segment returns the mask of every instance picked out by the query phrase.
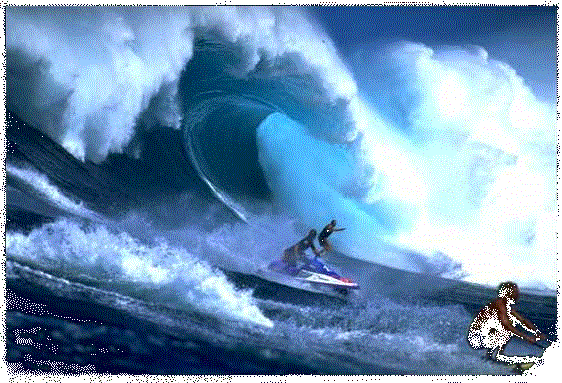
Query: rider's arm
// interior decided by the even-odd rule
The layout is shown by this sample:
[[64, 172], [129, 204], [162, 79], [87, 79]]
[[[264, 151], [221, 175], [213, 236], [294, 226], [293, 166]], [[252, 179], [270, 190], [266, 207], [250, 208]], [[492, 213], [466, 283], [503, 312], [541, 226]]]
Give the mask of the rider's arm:
[[513, 309], [512, 308], [511, 313], [518, 320], [521, 325], [527, 329], [532, 332], [536, 332], [537, 331], [537, 327], [531, 322], [525, 318], [523, 317], [517, 312]]
[[538, 337], [542, 339], [546, 338], [546, 336], [540, 332], [536, 326], [530, 321], [519, 314], [519, 313], [512, 309], [511, 313], [519, 322], [525, 329], [534, 334]]

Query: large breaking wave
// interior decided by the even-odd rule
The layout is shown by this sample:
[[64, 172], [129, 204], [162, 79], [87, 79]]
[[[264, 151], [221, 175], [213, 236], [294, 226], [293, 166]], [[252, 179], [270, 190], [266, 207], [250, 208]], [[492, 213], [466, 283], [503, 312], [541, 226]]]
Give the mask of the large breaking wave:
[[[537, 100], [519, 76], [506, 64], [494, 60], [480, 47], [434, 49], [413, 42], [358, 52], [347, 67], [327, 36], [299, 8], [269, 8], [28, 8], [6, 8], [7, 108], [57, 142], [78, 159], [103, 164], [112, 153], [122, 153], [134, 159], [167, 158], [154, 164], [162, 174], [182, 174], [192, 170], [177, 168], [182, 154], [219, 200], [247, 222], [258, 224], [264, 215], [284, 214], [299, 222], [289, 233], [279, 234], [288, 245], [310, 226], [320, 228], [334, 217], [347, 231], [333, 237], [334, 246], [348, 255], [407, 270], [424, 271], [425, 266], [396, 250], [390, 258], [382, 246], [399, 246], [423, 253], [425, 264], [440, 267], [446, 257], [462, 264], [466, 280], [493, 285], [507, 278], [531, 287], [555, 289], [556, 154], [555, 107]], [[151, 152], [149, 144], [163, 126], [183, 132], [178, 136], [186, 152], [173, 155]], [[249, 247], [268, 240], [258, 228], [246, 238]]]

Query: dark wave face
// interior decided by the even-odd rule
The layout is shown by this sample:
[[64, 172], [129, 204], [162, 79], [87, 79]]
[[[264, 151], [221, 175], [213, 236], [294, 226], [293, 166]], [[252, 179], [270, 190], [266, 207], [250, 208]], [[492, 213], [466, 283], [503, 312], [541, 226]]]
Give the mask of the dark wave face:
[[[238, 44], [227, 43], [218, 36], [206, 35], [195, 43], [195, 52], [179, 82], [179, 94], [184, 112], [183, 125], [187, 150], [197, 171], [219, 198], [245, 220], [250, 212], [263, 201], [274, 202], [275, 198], [270, 187], [267, 172], [272, 169], [264, 169], [263, 153], [260, 149], [257, 136], [259, 127], [269, 115], [276, 113], [306, 124], [314, 135], [333, 141], [337, 138], [329, 136], [339, 134], [342, 127], [350, 124], [345, 115], [346, 104], [345, 100], [331, 101], [326, 92], [310, 73], [303, 73], [294, 61], [302, 60], [286, 55], [269, 60], [263, 56], [253, 70], [241, 76], [232, 69], [244, 64], [243, 48]], [[305, 153], [307, 147], [300, 147]]]

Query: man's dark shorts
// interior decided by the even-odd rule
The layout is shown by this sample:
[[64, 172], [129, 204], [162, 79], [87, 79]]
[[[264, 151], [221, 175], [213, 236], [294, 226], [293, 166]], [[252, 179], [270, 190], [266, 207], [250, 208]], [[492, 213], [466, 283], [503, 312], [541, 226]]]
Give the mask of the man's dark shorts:
[[488, 334], [483, 331], [474, 330], [470, 330], [466, 336], [466, 340], [472, 349], [478, 350], [489, 347], [490, 342], [488, 338]]

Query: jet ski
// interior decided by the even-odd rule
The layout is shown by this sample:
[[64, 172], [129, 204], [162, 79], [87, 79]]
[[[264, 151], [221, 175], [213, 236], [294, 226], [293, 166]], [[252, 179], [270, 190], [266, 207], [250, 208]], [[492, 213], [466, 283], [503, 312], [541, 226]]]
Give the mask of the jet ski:
[[348, 295], [351, 290], [359, 289], [358, 284], [349, 279], [342, 276], [324, 264], [320, 258], [314, 257], [296, 267], [291, 266], [281, 260], [274, 261], [269, 264], [266, 271], [261, 271], [259, 276], [265, 279], [288, 286], [314, 292], [335, 296], [344, 297]]

